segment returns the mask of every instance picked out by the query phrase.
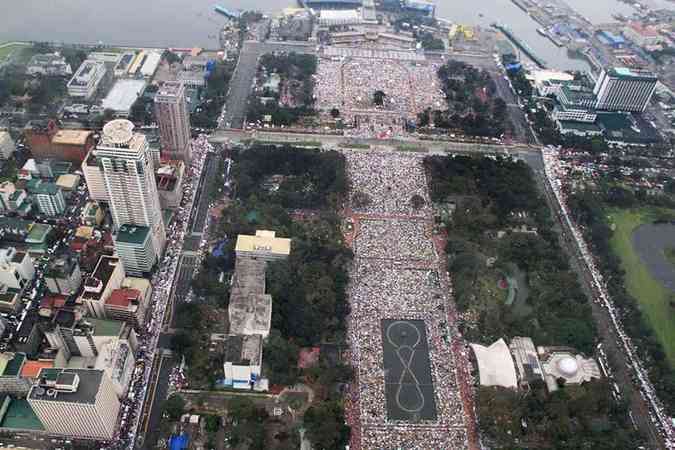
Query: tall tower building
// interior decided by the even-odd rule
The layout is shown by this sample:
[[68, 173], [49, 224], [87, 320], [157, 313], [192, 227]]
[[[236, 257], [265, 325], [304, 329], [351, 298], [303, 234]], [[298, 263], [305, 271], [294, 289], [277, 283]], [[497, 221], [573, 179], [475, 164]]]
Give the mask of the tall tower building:
[[649, 103], [654, 92], [658, 81], [657, 77], [651, 71], [626, 68], [613, 68], [607, 71], [603, 69], [594, 87], [594, 93], [597, 98], [595, 108], [601, 110], [636, 112], [643, 112]]
[[66, 436], [99, 439], [110, 439], [114, 436], [120, 404], [112, 382], [104, 370], [78, 369], [62, 369], [44, 368], [39, 373], [36, 384], [32, 387], [27, 397], [28, 402], [48, 433]]
[[184, 84], [180, 82], [166, 82], [160, 88], [156, 94], [154, 99], [157, 122], [159, 126], [162, 151], [162, 156], [169, 159], [181, 159], [188, 165], [191, 157], [190, 144], [190, 124]]
[[[138, 260], [125, 261], [121, 252], [120, 255], [124, 268], [134, 267], [134, 271], [149, 272], [157, 257], [161, 254], [166, 240], [166, 236], [155, 178], [154, 167], [147, 140], [144, 135], [133, 131], [134, 126], [129, 120], [117, 119], [106, 124], [100, 141], [94, 153], [104, 181], [115, 229], [118, 236], [125, 225], [132, 226], [147, 227], [151, 238], [142, 244], [150, 247], [142, 249], [143, 254], [150, 252], [155, 256], [152, 261], [148, 261], [149, 267], [138, 268]], [[125, 250], [128, 250], [128, 245], [125, 241]]]

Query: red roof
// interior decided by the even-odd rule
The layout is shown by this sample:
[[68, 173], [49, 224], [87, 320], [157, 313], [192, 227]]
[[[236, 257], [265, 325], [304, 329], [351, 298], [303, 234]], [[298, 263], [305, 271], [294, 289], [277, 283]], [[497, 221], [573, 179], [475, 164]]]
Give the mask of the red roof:
[[40, 361], [26, 360], [21, 370], [20, 376], [30, 378], [36, 378], [42, 368], [54, 368], [54, 361]]
[[139, 290], [126, 288], [121, 288], [113, 291], [109, 297], [105, 302], [106, 306], [107, 305], [122, 307], [128, 307], [130, 303], [134, 300], [139, 301], [141, 294]]
[[40, 303], [40, 308], [60, 308], [64, 306], [66, 302], [67, 298], [65, 296], [57, 295], [50, 295], [43, 297]]

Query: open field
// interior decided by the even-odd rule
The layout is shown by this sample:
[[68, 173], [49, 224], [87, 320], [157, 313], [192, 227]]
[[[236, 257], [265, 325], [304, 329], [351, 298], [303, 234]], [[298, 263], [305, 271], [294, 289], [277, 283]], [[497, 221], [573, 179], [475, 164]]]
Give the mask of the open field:
[[16, 51], [20, 51], [25, 48], [28, 44], [17, 43], [13, 42], [9, 42], [7, 43], [0, 43], [0, 63], [4, 61], [9, 55]]
[[633, 231], [641, 225], [652, 222], [655, 210], [651, 209], [641, 209], [639, 210], [613, 210], [609, 215], [611, 222], [615, 224], [616, 228], [611, 241], [612, 249], [620, 257], [622, 266], [626, 273], [625, 282], [628, 293], [638, 300], [641, 310], [646, 316], [663, 347], [671, 366], [675, 367], [675, 321], [673, 317], [673, 309], [670, 305], [670, 300], [675, 294], [655, 278], [641, 259], [633, 244]]

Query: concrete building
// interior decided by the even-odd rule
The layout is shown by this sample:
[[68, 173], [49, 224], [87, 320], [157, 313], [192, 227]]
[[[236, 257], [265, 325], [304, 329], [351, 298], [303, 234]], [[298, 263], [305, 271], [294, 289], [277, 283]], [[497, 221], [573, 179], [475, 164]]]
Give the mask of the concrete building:
[[259, 259], [264, 261], [281, 259], [285, 259], [289, 256], [291, 247], [291, 239], [285, 238], [277, 238], [275, 231], [257, 230], [255, 236], [247, 235], [238, 235], [235, 250], [237, 257]]
[[106, 72], [105, 63], [86, 59], [80, 66], [67, 85], [68, 94], [73, 97], [89, 100], [95, 93]]
[[224, 345], [223, 364], [225, 385], [232, 388], [249, 390], [261, 381], [262, 354], [263, 350], [262, 344], [263, 338], [259, 335], [224, 335]]
[[43, 182], [38, 185], [30, 192], [41, 213], [48, 216], [59, 216], [63, 214], [66, 208], [66, 203], [62, 191], [55, 183], [47, 182]]
[[19, 251], [13, 247], [0, 248], [0, 285], [6, 286], [12, 289], [23, 289], [35, 276], [35, 268], [31, 259], [28, 253]]
[[539, 360], [536, 348], [531, 338], [527, 337], [514, 337], [510, 343], [509, 348], [513, 357], [521, 387], [525, 388], [531, 383], [538, 380], [543, 380], [544, 374], [543, 369]]
[[77, 292], [81, 285], [82, 277], [77, 257], [75, 255], [68, 253], [59, 256], [51, 260], [48, 264], [44, 274], [45, 281], [47, 288], [52, 294], [71, 295]]
[[5, 394], [9, 394], [22, 397], [26, 396], [32, 385], [31, 380], [22, 377], [21, 374], [27, 362], [25, 354], [20, 352], [4, 352], [0, 354], [0, 393]]
[[133, 131], [134, 125], [128, 120], [118, 119], [110, 122], [104, 126], [101, 140], [94, 152], [100, 172], [102, 172], [115, 231], [119, 230], [122, 225], [144, 226], [149, 228], [152, 241], [152, 247], [157, 258], [162, 253], [166, 239], [166, 235], [155, 177], [153, 162], [150, 156], [148, 143], [144, 135]]
[[173, 160], [180, 159], [189, 164], [190, 158], [190, 123], [185, 91], [185, 84], [178, 82], [166, 82], [159, 89], [154, 97], [156, 118], [159, 127], [160, 135], [162, 158]]
[[602, 70], [598, 78], [593, 91], [597, 98], [595, 108], [599, 110], [638, 112], [644, 111], [649, 103], [656, 87], [658, 80], [656, 76], [650, 71], [625, 68], [613, 68], [608, 70]]
[[[89, 130], [72, 130], [58, 130], [51, 139], [51, 150], [49, 157], [59, 160], [69, 161], [74, 164], [81, 164], [90, 150], [94, 147], [94, 133]], [[43, 158], [48, 157], [45, 155], [33, 155]]]
[[271, 327], [272, 299], [270, 295], [265, 293], [265, 274], [266, 262], [249, 258], [237, 258], [230, 291], [230, 301], [228, 309], [231, 334], [244, 335], [261, 334], [264, 338], [268, 335]]
[[185, 167], [184, 161], [169, 160], [162, 163], [156, 171], [156, 180], [161, 206], [164, 209], [174, 209], [179, 208], [182, 197], [182, 186]]
[[574, 121], [579, 122], [594, 123], [597, 117], [597, 113], [591, 110], [584, 109], [566, 108], [564, 106], [560, 106], [555, 108], [552, 114], [552, 118], [557, 121]]
[[121, 287], [122, 282], [125, 277], [124, 268], [117, 257], [103, 255], [100, 258], [91, 276], [87, 277], [84, 282], [84, 290], [77, 302], [86, 307], [89, 316], [97, 318], [106, 318], [105, 301], [113, 291]]
[[548, 390], [552, 392], [558, 389], [558, 382], [561, 381], [565, 384], [580, 384], [595, 379], [600, 379], [602, 376], [597, 362], [591, 358], [585, 358], [581, 355], [565, 350], [559, 350], [555, 349], [550, 352], [542, 348], [543, 361], [542, 365], [545, 376], [545, 380]]
[[108, 203], [109, 202], [109, 198], [104, 176], [94, 151], [92, 149], [86, 157], [81, 166], [88, 190], [89, 196], [92, 200]]
[[132, 106], [140, 96], [142, 96], [146, 86], [145, 80], [129, 79], [121, 79], [116, 81], [113, 87], [102, 101], [102, 108], [112, 110], [115, 117], [128, 117]]
[[55, 53], [34, 55], [30, 60], [26, 67], [26, 71], [28, 75], [58, 76], [72, 76], [72, 69], [63, 56], [56, 52]]
[[16, 150], [16, 146], [9, 132], [5, 131], [0, 131], [0, 158], [5, 160], [11, 158]]
[[128, 323], [136, 327], [142, 327], [144, 323], [147, 306], [152, 290], [149, 282], [145, 279], [139, 277], [134, 280], [145, 281], [147, 285], [145, 290], [138, 289], [130, 287], [123, 287], [112, 291], [110, 296], [105, 301], [105, 309], [106, 315], [109, 319], [121, 321]]
[[109, 377], [101, 370], [77, 369], [42, 369], [38, 377], [38, 381], [31, 389], [27, 398], [29, 403], [49, 433], [72, 437], [99, 439], [112, 439], [115, 433], [120, 404], [113, 385]]
[[158, 252], [155, 250], [151, 234], [150, 228], [146, 226], [141, 226], [124, 224], [118, 229], [114, 239], [116, 253], [119, 257], [126, 273], [131, 275], [146, 276], [150, 274], [157, 259]]
[[53, 120], [35, 120], [27, 123], [24, 128], [23, 131], [26, 143], [32, 155], [37, 158], [49, 158], [52, 154], [51, 142], [52, 138], [58, 131], [58, 127]]
[[337, 10], [329, 9], [323, 9], [319, 12], [318, 21], [319, 25], [324, 27], [356, 25], [362, 23], [362, 17], [358, 9]]
[[82, 210], [81, 216], [81, 220], [82, 224], [86, 226], [93, 227], [100, 226], [103, 220], [104, 216], [102, 208], [94, 201], [87, 202]]

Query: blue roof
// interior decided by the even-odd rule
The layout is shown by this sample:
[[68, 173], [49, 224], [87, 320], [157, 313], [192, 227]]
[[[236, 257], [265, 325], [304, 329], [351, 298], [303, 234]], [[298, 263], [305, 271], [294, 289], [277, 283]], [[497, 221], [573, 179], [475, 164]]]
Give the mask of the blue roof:
[[188, 446], [188, 436], [184, 433], [179, 434], [181, 435], [176, 436], [172, 436], [169, 441], [169, 450], [185, 450]]

